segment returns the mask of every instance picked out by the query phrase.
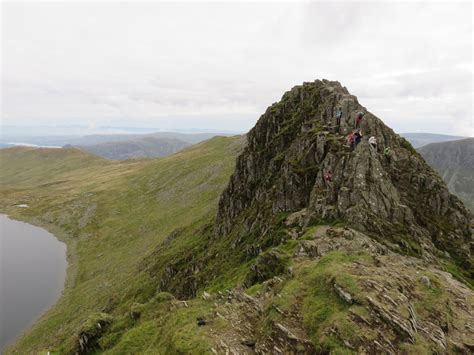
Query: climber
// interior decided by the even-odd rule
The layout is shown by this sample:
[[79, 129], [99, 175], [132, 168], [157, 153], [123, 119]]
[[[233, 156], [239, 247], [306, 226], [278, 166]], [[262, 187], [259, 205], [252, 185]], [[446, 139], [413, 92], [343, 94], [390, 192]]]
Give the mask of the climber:
[[368, 141], [371, 146], [375, 149], [377, 150], [377, 142], [375, 137], [373, 136], [371, 136]]
[[357, 130], [354, 134], [355, 147], [361, 142], [362, 138], [362, 133], [359, 128], [359, 130]]
[[335, 114], [336, 119], [336, 123], [338, 127], [340, 126], [340, 122], [342, 117], [342, 107], [339, 107], [336, 112], [336, 116]]
[[347, 143], [350, 147], [352, 151], [354, 148], [355, 138], [353, 133], [351, 132], [347, 137]]
[[384, 154], [385, 160], [386, 160], [389, 165], [391, 161], [391, 151], [389, 147], [386, 147], [384, 150]]
[[331, 182], [332, 182], [332, 172], [333, 171], [329, 170], [324, 174], [324, 179], [327, 184]]
[[362, 119], [364, 115], [364, 114], [361, 110], [359, 113], [358, 111], [355, 122], [355, 127], [358, 128], [359, 128], [362, 121]]

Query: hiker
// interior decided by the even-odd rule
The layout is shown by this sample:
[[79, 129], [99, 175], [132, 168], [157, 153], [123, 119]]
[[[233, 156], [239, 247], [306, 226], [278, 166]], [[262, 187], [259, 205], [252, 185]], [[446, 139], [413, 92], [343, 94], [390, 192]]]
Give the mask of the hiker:
[[335, 114], [336, 119], [336, 123], [338, 127], [340, 126], [340, 122], [342, 117], [342, 107], [339, 107], [336, 112], [336, 116]]
[[391, 160], [391, 151], [389, 147], [386, 147], [384, 150], [384, 156], [388, 164], [390, 164]]
[[347, 143], [350, 147], [352, 151], [354, 148], [355, 138], [353, 133], [352, 132], [348, 135], [347, 139]]
[[368, 141], [371, 146], [376, 150], [377, 150], [377, 142], [375, 137], [373, 136], [371, 136]]
[[324, 174], [324, 179], [326, 183], [328, 183], [332, 182], [332, 172], [333, 171], [329, 170]]
[[357, 147], [357, 145], [361, 142], [362, 138], [362, 134], [360, 130], [357, 130], [354, 134], [355, 147]]
[[358, 112], [356, 117], [355, 124], [355, 128], [359, 128], [362, 121], [362, 119], [364, 115], [365, 114], [361, 111], [359, 112]]

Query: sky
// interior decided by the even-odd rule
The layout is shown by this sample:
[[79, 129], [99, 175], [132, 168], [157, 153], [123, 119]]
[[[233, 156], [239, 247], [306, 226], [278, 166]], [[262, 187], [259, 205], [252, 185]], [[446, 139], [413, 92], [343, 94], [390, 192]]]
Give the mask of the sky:
[[474, 136], [473, 111], [473, 11], [471, 2], [377, 2], [215, 3], [109, 2], [1, 2], [1, 125], [84, 125], [91, 128], [108, 126], [150, 127], [165, 130], [195, 128], [244, 132], [251, 128], [269, 105], [279, 100], [284, 92], [303, 82], [323, 78], [340, 81], [369, 110], [398, 132], [427, 132]]

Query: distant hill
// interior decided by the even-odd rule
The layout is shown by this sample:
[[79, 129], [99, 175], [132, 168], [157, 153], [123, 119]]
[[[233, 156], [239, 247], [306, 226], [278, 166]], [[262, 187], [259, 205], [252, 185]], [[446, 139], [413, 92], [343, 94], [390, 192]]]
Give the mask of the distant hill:
[[113, 163], [84, 151], [74, 148], [68, 149], [54, 148], [44, 148], [26, 147], [18, 146], [0, 150], [0, 180], [1, 184], [13, 184], [17, 186], [24, 184], [28, 186], [33, 186], [39, 182], [45, 183], [52, 183], [58, 176], [66, 174], [75, 175], [81, 175], [77, 172], [87, 167], [105, 167]]
[[101, 143], [118, 142], [134, 141], [146, 138], [178, 140], [191, 144], [195, 144], [213, 137], [220, 134], [216, 133], [211, 133], [189, 134], [170, 132], [155, 132], [157, 133], [139, 134], [118, 134], [96, 135], [89, 135], [73, 139], [69, 139], [69, 144], [77, 146], [83, 146], [101, 144]]
[[460, 140], [438, 143], [429, 144], [418, 149], [420, 153], [424, 158], [443, 178], [448, 186], [449, 190], [460, 198], [471, 211], [474, 211], [474, 137]]
[[156, 133], [134, 134], [98, 134], [79, 136], [53, 136], [23, 137], [19, 136], [11, 137], [7, 137], [3, 136], [0, 143], [7, 144], [13, 142], [18, 142], [43, 146], [62, 146], [66, 145], [79, 146], [93, 145], [110, 142], [134, 141], [138, 139], [148, 138], [175, 139], [191, 144], [195, 144], [213, 137], [217, 135], [225, 136], [229, 136], [229, 134], [214, 133], [201, 133], [191, 134], [172, 132], [154, 132]]
[[70, 148], [75, 147], [89, 152], [98, 156], [114, 160], [120, 160], [153, 157], [163, 157], [177, 152], [186, 147], [209, 139], [220, 134], [216, 133], [201, 133], [191, 134], [171, 132], [154, 132], [156, 133], [136, 134], [100, 134], [81, 136], [62, 136], [40, 137], [26, 137], [0, 142], [0, 148], [4, 148], [14, 146], [23, 146], [54, 147], [62, 146]]
[[120, 160], [151, 157], [161, 157], [173, 154], [192, 144], [179, 139], [171, 138], [156, 138], [151, 136], [147, 136], [143, 138], [130, 140], [126, 141], [108, 142], [91, 145], [78, 146], [79, 148], [99, 156], [102, 157], [114, 160]]
[[450, 141], [462, 139], [467, 137], [438, 134], [428, 133], [401, 133], [400, 135], [405, 138], [416, 148], [432, 143]]

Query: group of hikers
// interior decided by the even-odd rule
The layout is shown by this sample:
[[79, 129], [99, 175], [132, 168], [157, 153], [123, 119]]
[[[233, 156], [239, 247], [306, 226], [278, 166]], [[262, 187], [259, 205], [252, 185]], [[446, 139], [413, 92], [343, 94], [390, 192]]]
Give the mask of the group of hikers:
[[[362, 141], [362, 136], [361, 125], [365, 112], [360, 111], [356, 114], [355, 121], [355, 130], [350, 133], [347, 137], [347, 143], [353, 151], [357, 145]], [[336, 112], [335, 116], [337, 125], [339, 128], [343, 112], [341, 107], [339, 107]], [[368, 140], [368, 142], [377, 152], [377, 140], [375, 136], [371, 136]], [[384, 156], [389, 160], [391, 152], [389, 147], [384, 148]]]
[[[354, 123], [355, 123], [355, 128], [347, 137], [347, 142], [352, 152], [362, 140], [363, 134], [362, 136], [361, 125], [365, 114], [360, 110], [356, 115]], [[340, 127], [341, 119], [343, 114], [342, 107], [338, 107], [335, 114], [336, 122], [337, 127]], [[387, 163], [391, 163], [391, 151], [388, 146], [383, 149], [383, 154]], [[377, 140], [375, 136], [371, 136], [368, 140], [369, 145], [376, 151], [378, 151]], [[331, 183], [333, 174], [331, 170], [328, 170], [324, 173], [323, 178], [326, 183]]]
[[[358, 129], [353, 132], [350, 133], [347, 137], [347, 142], [351, 149], [352, 150], [361, 142], [362, 138], [362, 133], [360, 129]], [[372, 137], [370, 138], [374, 138], [374, 139], [376, 138]]]
[[[364, 115], [365, 114], [361, 111], [357, 113], [355, 120], [355, 130], [348, 135], [347, 138], [347, 142], [351, 149], [352, 150], [354, 150], [357, 145], [361, 142], [362, 138], [362, 132], [360, 128]], [[340, 107], [336, 113], [336, 119], [340, 124], [340, 117], [342, 117], [342, 108]], [[369, 138], [369, 142], [375, 149], [377, 144], [376, 140], [373, 136]], [[337, 119], [338, 115], [339, 119]]]

